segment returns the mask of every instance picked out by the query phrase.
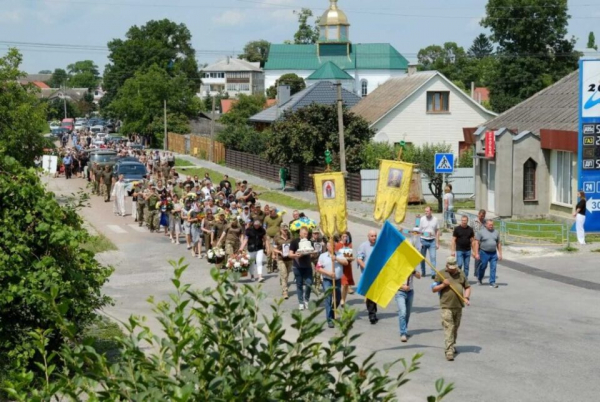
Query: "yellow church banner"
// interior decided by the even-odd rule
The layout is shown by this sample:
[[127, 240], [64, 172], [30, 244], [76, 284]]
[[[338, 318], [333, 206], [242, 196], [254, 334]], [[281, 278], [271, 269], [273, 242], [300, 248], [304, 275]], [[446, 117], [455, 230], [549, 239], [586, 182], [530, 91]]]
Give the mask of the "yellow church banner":
[[329, 237], [347, 231], [347, 221], [346, 198], [345, 179], [341, 172], [327, 173], [317, 174], [313, 175], [315, 191], [319, 209], [321, 222], [321, 228], [324, 234]]
[[404, 221], [409, 197], [413, 169], [414, 165], [406, 162], [386, 160], [381, 160], [380, 165], [375, 205], [374, 218], [378, 223], [387, 220], [395, 210], [394, 220], [398, 225]]

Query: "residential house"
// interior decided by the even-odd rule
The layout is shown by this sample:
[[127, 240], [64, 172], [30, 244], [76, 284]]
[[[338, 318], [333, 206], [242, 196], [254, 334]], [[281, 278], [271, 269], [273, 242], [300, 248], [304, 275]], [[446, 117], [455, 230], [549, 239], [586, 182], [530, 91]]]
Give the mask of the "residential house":
[[256, 94], [264, 94], [265, 90], [264, 73], [260, 67], [260, 63], [252, 63], [244, 60], [227, 57], [227, 58], [209, 66], [205, 67], [202, 71], [202, 83], [200, 93], [200, 97], [213, 96], [224, 93], [228, 93], [230, 97], [235, 97], [241, 94], [249, 95]]
[[322, 67], [330, 62], [334, 64], [340, 69], [346, 72], [343, 79], [349, 81], [345, 87], [362, 97], [366, 96], [390, 78], [405, 75], [408, 68], [408, 61], [390, 43], [352, 43], [350, 39], [350, 23], [345, 13], [337, 7], [338, 0], [330, 0], [330, 6], [319, 19], [320, 38], [316, 44], [271, 44], [267, 60], [264, 67], [265, 75], [265, 87], [270, 88], [284, 74], [293, 73], [304, 79], [308, 79]]
[[[261, 130], [269, 126], [282, 117], [284, 112], [289, 111], [293, 112], [310, 105], [314, 103], [322, 105], [331, 105], [336, 104], [338, 97], [337, 85], [327, 81], [320, 81], [291, 96], [289, 86], [280, 86], [278, 92], [278, 100], [276, 104], [264, 110], [249, 118], [249, 122], [254, 124], [257, 129]], [[347, 89], [342, 88], [342, 98], [343, 102], [346, 107], [351, 107], [357, 104], [362, 98]]]
[[[476, 147], [477, 156], [475, 164], [476, 209], [485, 209], [501, 217], [542, 217], [551, 216], [570, 219], [576, 202], [577, 180], [579, 77], [578, 71], [574, 71], [559, 81], [493, 119], [480, 126], [472, 135], [466, 129], [466, 137], [470, 136]], [[495, 139], [495, 155], [489, 158], [485, 158], [486, 132], [491, 132]]]
[[451, 145], [452, 152], [456, 154], [468, 148], [468, 144], [464, 141], [463, 127], [476, 127], [497, 115], [483, 107], [455, 85], [443, 75], [436, 71], [417, 72], [411, 69], [407, 75], [390, 79], [352, 108], [352, 112], [365, 118], [376, 131], [375, 141], [395, 144], [403, 141], [420, 146], [426, 143], [446, 143]]
[[61, 99], [65, 98], [69, 101], [74, 101], [76, 102], [82, 100], [84, 96], [88, 91], [88, 88], [42, 88], [40, 92], [37, 95], [39, 98], [51, 100], [57, 98]]

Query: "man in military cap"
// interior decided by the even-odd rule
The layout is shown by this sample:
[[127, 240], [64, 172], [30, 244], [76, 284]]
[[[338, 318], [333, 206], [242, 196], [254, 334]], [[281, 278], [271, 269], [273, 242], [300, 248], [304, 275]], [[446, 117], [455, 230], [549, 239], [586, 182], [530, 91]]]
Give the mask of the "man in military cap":
[[99, 195], [100, 189], [100, 176], [101, 176], [99, 168], [96, 162], [94, 162], [92, 166], [91, 171], [93, 178], [93, 189], [92, 193], [98, 195]]
[[471, 291], [470, 286], [463, 272], [458, 269], [458, 265], [455, 257], [448, 257], [446, 264], [446, 268], [443, 272], [443, 280], [440, 272], [436, 273], [435, 281], [432, 285], [432, 291], [440, 294], [440, 301], [442, 324], [444, 329], [445, 341], [445, 353], [447, 361], [453, 361], [456, 354], [455, 346], [457, 337], [457, 332], [461, 322], [462, 314], [462, 309], [465, 305], [470, 305], [470, 295]]
[[104, 189], [105, 202], [110, 202], [111, 190], [113, 176], [111, 168], [109, 165], [106, 165], [103, 172], [102, 173], [102, 177]]
[[137, 221], [140, 228], [143, 224], [144, 220], [144, 212], [146, 208], [146, 200], [144, 196], [147, 191], [143, 187], [141, 182], [136, 182], [133, 192], [133, 197], [137, 198], [136, 199]]
[[158, 229], [158, 212], [157, 204], [160, 199], [153, 184], [150, 184], [149, 189], [149, 193], [145, 197], [146, 202], [148, 211], [147, 225], [151, 233]]

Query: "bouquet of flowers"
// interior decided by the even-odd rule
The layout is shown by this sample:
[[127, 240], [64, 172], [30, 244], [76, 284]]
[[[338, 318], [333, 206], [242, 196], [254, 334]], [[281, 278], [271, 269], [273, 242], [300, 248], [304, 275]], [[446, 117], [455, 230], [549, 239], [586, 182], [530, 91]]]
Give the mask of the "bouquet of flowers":
[[247, 273], [250, 267], [251, 261], [249, 255], [245, 252], [241, 252], [231, 256], [228, 260], [226, 266], [229, 269], [234, 272], [242, 273], [244, 277]]
[[209, 263], [219, 264], [224, 261], [225, 255], [225, 251], [221, 248], [213, 248], [207, 251], [207, 259]]

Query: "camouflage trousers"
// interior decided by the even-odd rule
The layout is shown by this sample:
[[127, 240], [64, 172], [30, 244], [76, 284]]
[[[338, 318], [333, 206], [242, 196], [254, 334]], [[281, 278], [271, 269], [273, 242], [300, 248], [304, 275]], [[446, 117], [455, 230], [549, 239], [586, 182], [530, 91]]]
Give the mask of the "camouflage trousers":
[[289, 275], [292, 270], [292, 260], [287, 261], [279, 260], [277, 263], [279, 274], [280, 283], [282, 290], [283, 297], [288, 295], [288, 291]]
[[159, 217], [158, 210], [148, 210], [147, 219], [146, 218], [148, 228], [152, 231], [158, 230], [159, 228]]
[[449, 308], [442, 308], [441, 311], [442, 325], [443, 325], [445, 340], [445, 351], [446, 355], [454, 355], [458, 329], [460, 325], [462, 314], [462, 308], [447, 309]]
[[145, 213], [144, 212], [146, 209], [146, 205], [147, 204], [138, 202], [137, 205], [137, 220], [139, 224], [141, 227], [144, 221], [144, 217]]

